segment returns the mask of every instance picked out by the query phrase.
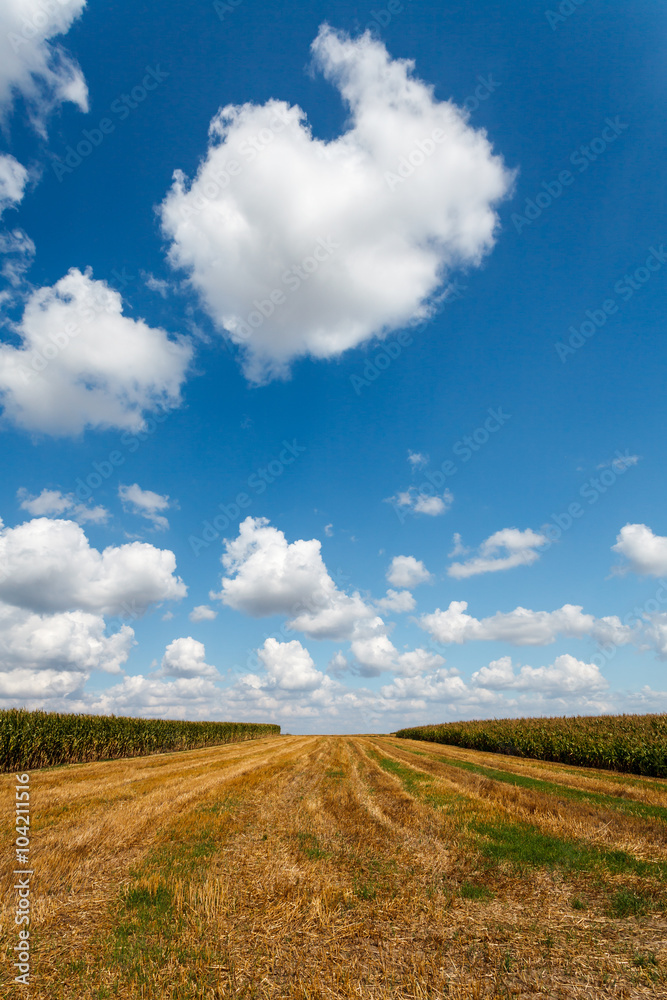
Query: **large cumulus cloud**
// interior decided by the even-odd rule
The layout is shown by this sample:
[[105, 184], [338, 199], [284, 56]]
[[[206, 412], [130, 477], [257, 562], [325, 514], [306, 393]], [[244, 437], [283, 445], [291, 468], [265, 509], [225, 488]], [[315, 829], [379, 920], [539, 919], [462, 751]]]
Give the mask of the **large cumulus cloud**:
[[192, 182], [179, 169], [160, 210], [164, 232], [171, 241], [169, 256], [173, 266], [184, 269], [216, 325], [235, 343], [243, 347], [245, 373], [258, 383], [286, 373], [292, 360], [303, 355], [329, 359], [352, 347], [428, 316], [447, 289], [448, 277], [456, 267], [477, 265], [493, 245], [497, 219], [494, 207], [508, 193], [514, 180], [482, 130], [470, 127], [465, 110], [434, 97], [433, 88], [415, 77], [413, 61], [390, 58], [383, 44], [367, 33], [354, 40], [323, 25], [312, 46], [315, 65], [337, 89], [350, 112], [346, 131], [329, 141], [314, 138], [304, 110], [280, 100], [222, 108], [211, 122], [209, 147]]

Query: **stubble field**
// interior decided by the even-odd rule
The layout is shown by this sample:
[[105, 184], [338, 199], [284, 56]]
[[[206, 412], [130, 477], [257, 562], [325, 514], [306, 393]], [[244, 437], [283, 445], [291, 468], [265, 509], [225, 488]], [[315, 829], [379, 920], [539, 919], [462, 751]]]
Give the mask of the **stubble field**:
[[3, 774], [5, 860], [2, 996], [27, 995], [37, 1000], [280, 998], [318, 1000], [322, 998], [550, 998], [667, 997], [667, 917], [664, 891], [667, 868], [667, 782], [387, 737], [277, 737], [201, 750], [32, 772], [32, 986], [13, 985], [10, 954], [15, 941], [11, 862], [14, 776]]

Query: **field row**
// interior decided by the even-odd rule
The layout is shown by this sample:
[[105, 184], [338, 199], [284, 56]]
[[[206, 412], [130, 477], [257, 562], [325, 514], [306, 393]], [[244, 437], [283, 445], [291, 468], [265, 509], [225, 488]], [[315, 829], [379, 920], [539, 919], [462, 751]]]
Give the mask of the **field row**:
[[[667, 784], [654, 779], [580, 769], [386, 737], [280, 737], [212, 749], [38, 772], [31, 778], [40, 803], [33, 832], [37, 895], [34, 1000], [99, 1000], [106, 997], [183, 1000], [228, 998], [407, 998], [652, 997], [667, 995], [665, 880], [667, 873]], [[12, 895], [7, 881], [3, 927], [8, 928]]]

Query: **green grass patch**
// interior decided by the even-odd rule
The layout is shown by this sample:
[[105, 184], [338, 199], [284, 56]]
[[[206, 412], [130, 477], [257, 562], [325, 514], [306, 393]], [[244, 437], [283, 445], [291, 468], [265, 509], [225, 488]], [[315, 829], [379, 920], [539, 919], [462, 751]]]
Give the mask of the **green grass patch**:
[[124, 898], [125, 907], [129, 911], [135, 910], [140, 913], [153, 915], [157, 913], [165, 914], [173, 906], [173, 897], [171, 891], [166, 884], [162, 884], [153, 889], [145, 886], [127, 889]]
[[592, 846], [580, 841], [562, 838], [543, 832], [529, 824], [510, 821], [488, 822], [476, 821], [470, 826], [480, 837], [478, 845], [481, 852], [495, 862], [508, 861], [520, 869], [527, 867], [559, 868], [573, 872], [591, 872], [603, 869], [613, 874], [629, 874], [664, 877], [667, 865], [663, 863], [642, 861], [622, 850], [607, 850]]
[[384, 770], [397, 776], [401, 781], [405, 790], [412, 794], [418, 794], [420, 786], [426, 783], [430, 783], [434, 780], [430, 775], [422, 774], [403, 764], [390, 758], [383, 757], [374, 750], [369, 750], [368, 753]]
[[652, 952], [648, 952], [644, 953], [636, 953], [633, 957], [632, 961], [634, 966], [641, 968], [657, 967], [659, 963], [654, 953]]
[[210, 804], [201, 804], [196, 807], [195, 812], [201, 814], [209, 814], [215, 816], [231, 811], [237, 807], [241, 801], [240, 797], [236, 795], [228, 795]]
[[389, 758], [383, 757], [372, 749], [367, 752], [383, 769], [399, 778], [405, 790], [410, 794], [435, 808], [455, 809], [465, 803], [469, 803], [469, 799], [464, 795], [456, 791], [428, 788], [435, 782], [433, 776], [415, 771], [408, 766]]
[[371, 880], [364, 880], [354, 879], [354, 892], [357, 897], [364, 900], [374, 900], [377, 896], [377, 885]]
[[460, 891], [461, 898], [478, 901], [487, 901], [493, 899], [495, 895], [491, 890], [484, 886], [468, 882], [464, 882], [461, 886]]
[[314, 834], [309, 832], [299, 832], [295, 835], [300, 851], [303, 853], [311, 860], [316, 860], [329, 859], [334, 855], [322, 848]]
[[613, 917], [620, 919], [632, 916], [639, 916], [645, 914], [648, 910], [653, 908], [653, 901], [648, 898], [628, 889], [623, 888], [616, 891], [610, 901], [609, 910], [609, 914]]

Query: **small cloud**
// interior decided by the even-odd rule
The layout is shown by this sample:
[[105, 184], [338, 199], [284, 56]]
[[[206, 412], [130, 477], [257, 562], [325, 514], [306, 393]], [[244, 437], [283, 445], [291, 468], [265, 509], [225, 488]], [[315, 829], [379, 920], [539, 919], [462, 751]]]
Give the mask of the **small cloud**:
[[9, 154], [0, 154], [0, 217], [8, 207], [13, 207], [21, 202], [29, 176], [28, 172], [25, 167]]
[[173, 619], [175, 614], [171, 611], [167, 611], [162, 617], [161, 621], [169, 621]]
[[64, 494], [58, 490], [43, 489], [38, 496], [31, 496], [25, 488], [20, 488], [17, 492], [17, 498], [21, 500], [20, 508], [27, 511], [36, 517], [51, 516], [59, 517], [63, 514], [80, 523], [92, 523], [101, 524], [107, 521], [109, 513], [103, 506], [89, 507], [79, 502], [73, 494]]
[[448, 554], [448, 558], [453, 558], [466, 555], [470, 552], [470, 549], [462, 544], [462, 539], [459, 532], [453, 534], [453, 548]]
[[423, 562], [412, 556], [399, 555], [393, 558], [386, 575], [387, 581], [397, 587], [409, 589], [422, 583], [431, 582], [433, 578], [431, 573], [427, 570]]
[[448, 489], [442, 496], [427, 496], [421, 493], [418, 497], [412, 508], [415, 513], [422, 513], [431, 516], [436, 516], [446, 513], [453, 501], [453, 496]]
[[334, 532], [333, 531], [333, 524], [330, 523], [325, 526], [324, 531], [326, 536], [328, 537], [332, 537]]
[[169, 283], [165, 280], [156, 278], [149, 272], [142, 271], [140, 272], [146, 286], [151, 290], [159, 294], [162, 298], [166, 298], [170, 287]]
[[[23, 282], [25, 273], [32, 265], [36, 251], [35, 245], [25, 231], [19, 228], [11, 230], [0, 231], [0, 254], [2, 258], [2, 264], [0, 268], [0, 275], [16, 290]], [[0, 302], [6, 302], [11, 300], [13, 296], [9, 291], [3, 291], [0, 295]]]
[[170, 508], [169, 496], [163, 496], [149, 490], [143, 490], [136, 483], [129, 486], [120, 484], [118, 494], [125, 511], [144, 517], [152, 523], [156, 530], [165, 530], [169, 528], [169, 523], [166, 517], [157, 512]]
[[189, 614], [189, 620], [194, 623], [200, 622], [206, 620], [214, 620], [217, 616], [217, 612], [208, 605], [196, 606]]
[[413, 452], [409, 450], [408, 453], [408, 460], [414, 470], [416, 470], [425, 467], [429, 461], [428, 455]]
[[415, 487], [411, 488], [385, 500], [401, 510], [408, 511], [412, 513], [433, 516], [438, 516], [448, 512], [454, 500], [453, 494], [447, 489], [440, 495], [421, 492]]
[[[171, 340], [166, 332], [123, 314], [124, 304], [121, 294], [103, 281], [95, 280], [90, 269], [84, 272], [73, 268], [51, 287], [32, 288], [24, 297], [22, 318], [11, 323], [16, 342], [0, 344], [0, 387], [5, 419], [26, 430], [55, 436], [81, 434], [87, 427], [136, 432], [145, 428], [144, 413], [168, 410], [181, 405], [181, 388], [194, 353], [193, 345], [182, 336]], [[58, 347], [49, 338], [58, 330]]]
[[622, 574], [630, 570], [638, 575], [660, 577], [667, 573], [667, 537], [654, 534], [651, 528], [644, 524], [632, 524], [628, 523], [621, 530], [617, 536], [616, 544], [612, 546], [612, 551], [616, 552], [627, 560], [627, 564], [616, 568], [614, 572], [618, 574]]
[[416, 602], [413, 596], [409, 590], [396, 591], [392, 589], [388, 589], [385, 597], [375, 601], [375, 605], [378, 610], [384, 612], [391, 612], [402, 613], [414, 610]]
[[515, 528], [500, 529], [479, 546], [478, 555], [462, 563], [452, 563], [447, 570], [448, 575], [457, 579], [461, 579], [485, 573], [505, 570], [524, 565], [530, 565], [539, 559], [540, 553], [536, 550], [547, 541], [546, 537], [528, 529], [522, 531]]
[[627, 452], [623, 453], [617, 450], [615, 457], [612, 460], [601, 463], [595, 468], [598, 470], [609, 468], [619, 474], [636, 465], [640, 460], [640, 456], [636, 455], [632, 455]]
[[202, 643], [190, 637], [183, 637], [173, 640], [166, 648], [161, 663], [161, 668], [158, 672], [158, 676], [177, 678], [215, 678], [220, 675], [215, 667], [205, 662], [205, 648]]

